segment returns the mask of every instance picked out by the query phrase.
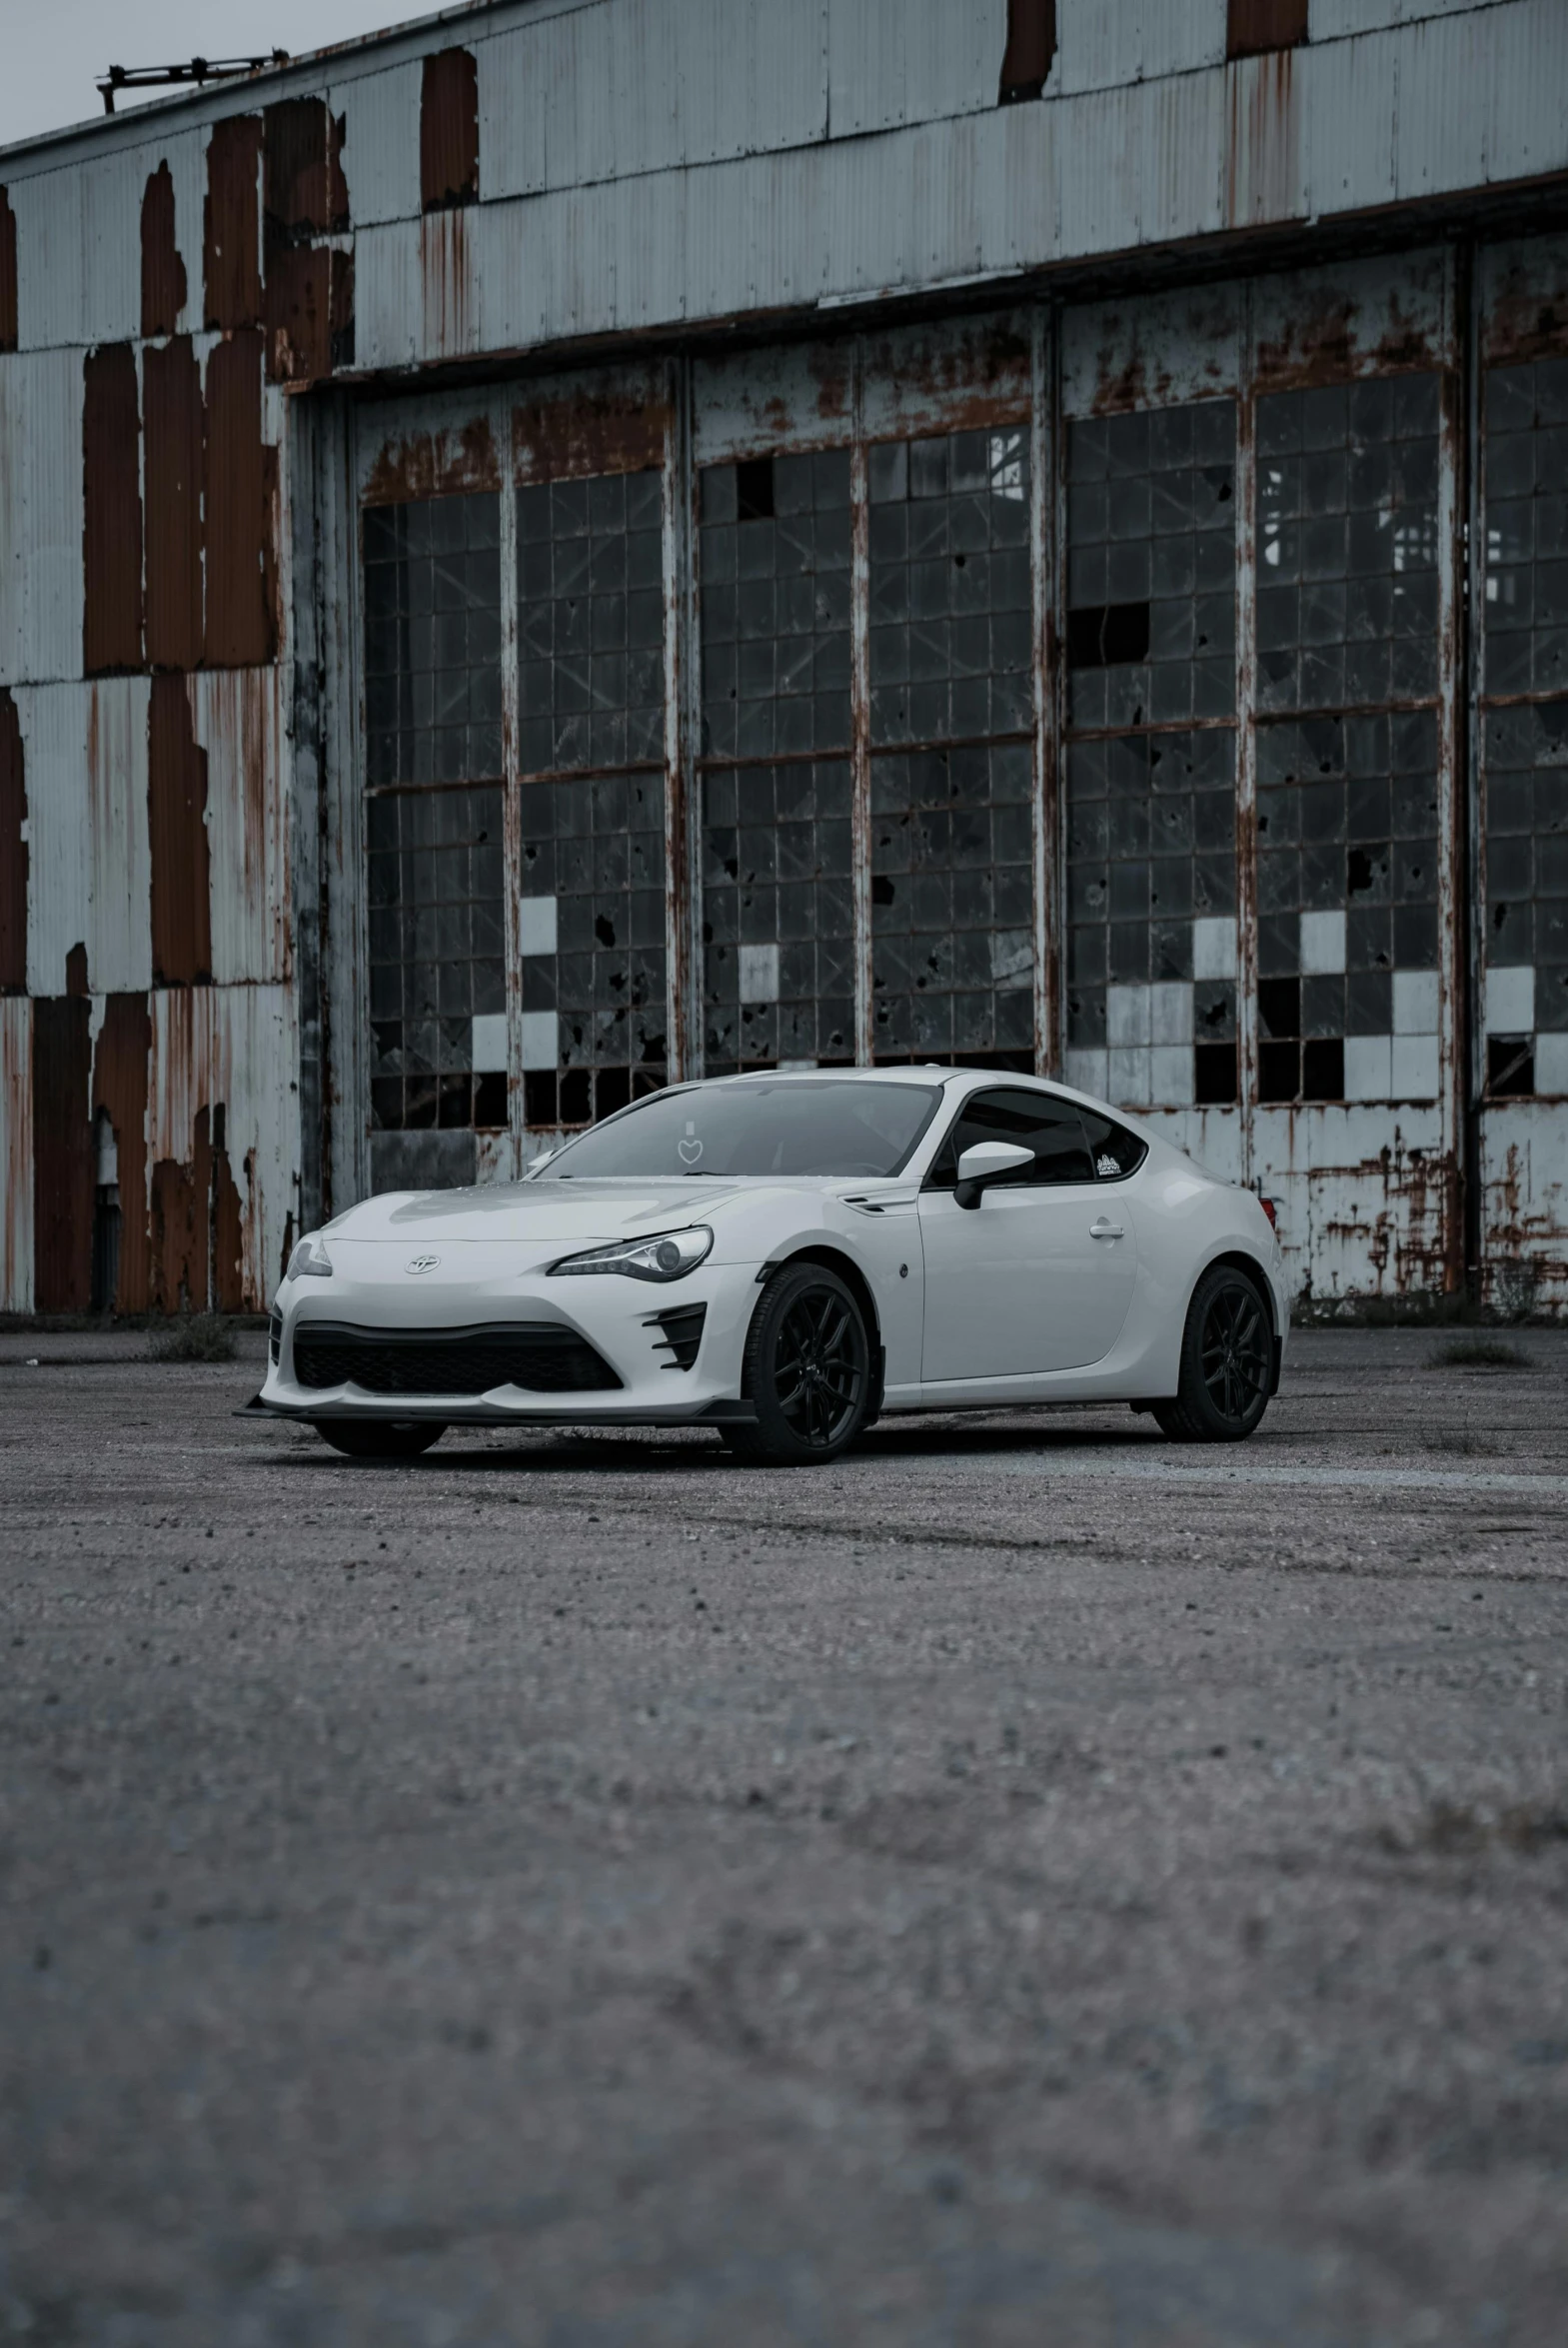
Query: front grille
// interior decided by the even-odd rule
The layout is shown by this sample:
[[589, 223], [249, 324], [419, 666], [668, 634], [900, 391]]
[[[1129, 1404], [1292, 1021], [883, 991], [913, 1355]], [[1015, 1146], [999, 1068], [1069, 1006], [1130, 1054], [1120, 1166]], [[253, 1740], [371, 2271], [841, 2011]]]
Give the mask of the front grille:
[[539, 1392], [559, 1393], [615, 1389], [623, 1382], [602, 1355], [578, 1333], [554, 1323], [492, 1323], [453, 1329], [388, 1330], [317, 1321], [297, 1326], [294, 1338], [295, 1377], [302, 1386], [319, 1390], [352, 1382], [368, 1392], [390, 1395], [477, 1395], [508, 1383]]
[[649, 1318], [645, 1325], [660, 1331], [655, 1340], [656, 1349], [668, 1349], [673, 1357], [661, 1366], [689, 1371], [698, 1358], [706, 1316], [706, 1302], [691, 1305], [670, 1308]]

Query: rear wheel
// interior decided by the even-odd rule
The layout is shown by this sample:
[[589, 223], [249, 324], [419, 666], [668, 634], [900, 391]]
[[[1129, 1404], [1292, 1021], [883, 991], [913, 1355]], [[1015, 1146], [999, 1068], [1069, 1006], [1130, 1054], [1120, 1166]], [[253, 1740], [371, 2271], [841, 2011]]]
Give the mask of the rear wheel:
[[396, 1422], [372, 1420], [333, 1419], [316, 1422], [316, 1431], [336, 1450], [350, 1457], [387, 1460], [408, 1459], [421, 1455], [437, 1443], [446, 1430], [442, 1424], [425, 1422]]
[[1156, 1402], [1152, 1412], [1166, 1435], [1186, 1441], [1230, 1441], [1244, 1439], [1254, 1431], [1266, 1409], [1272, 1377], [1272, 1336], [1268, 1311], [1258, 1285], [1241, 1270], [1224, 1264], [1211, 1268], [1199, 1281], [1189, 1307], [1183, 1337], [1177, 1397]]
[[862, 1310], [848, 1285], [828, 1268], [810, 1263], [779, 1272], [764, 1292], [749, 1332], [745, 1356], [743, 1390], [756, 1406], [757, 1423], [724, 1428], [726, 1446], [739, 1456], [782, 1463], [823, 1463], [837, 1456], [863, 1427], [870, 1397], [870, 1348]]

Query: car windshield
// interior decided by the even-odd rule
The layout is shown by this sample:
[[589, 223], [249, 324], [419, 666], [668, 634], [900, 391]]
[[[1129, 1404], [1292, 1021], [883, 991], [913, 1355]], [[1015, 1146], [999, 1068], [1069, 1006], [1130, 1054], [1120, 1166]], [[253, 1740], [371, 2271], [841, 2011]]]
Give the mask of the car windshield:
[[540, 1172], [540, 1179], [701, 1177], [837, 1176], [887, 1177], [899, 1173], [929, 1124], [941, 1098], [939, 1086], [794, 1079], [774, 1083], [759, 1080], [661, 1094], [611, 1119], [568, 1146]]

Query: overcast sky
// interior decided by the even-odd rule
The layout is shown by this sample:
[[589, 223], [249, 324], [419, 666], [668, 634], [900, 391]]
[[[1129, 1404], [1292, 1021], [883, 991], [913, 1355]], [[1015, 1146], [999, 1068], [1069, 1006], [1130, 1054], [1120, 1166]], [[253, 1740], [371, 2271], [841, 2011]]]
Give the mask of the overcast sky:
[[434, 12], [442, 0], [0, 0], [4, 66], [0, 73], [0, 145], [102, 114], [102, 102], [94, 84], [111, 64], [134, 66], [188, 62], [194, 54], [214, 58], [267, 53], [280, 46], [295, 55]]

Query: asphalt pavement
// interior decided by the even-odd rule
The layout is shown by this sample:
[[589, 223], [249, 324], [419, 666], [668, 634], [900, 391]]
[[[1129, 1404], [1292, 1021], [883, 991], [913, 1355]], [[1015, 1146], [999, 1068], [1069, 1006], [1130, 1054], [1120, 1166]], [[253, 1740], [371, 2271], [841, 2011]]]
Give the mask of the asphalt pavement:
[[1568, 2316], [1568, 1333], [1508, 1332], [1501, 1364], [1447, 1360], [1452, 1333], [1300, 1334], [1280, 1397], [1248, 1446], [1189, 1450], [1125, 1410], [889, 1421], [823, 1472], [738, 1467], [709, 1435], [451, 1435], [422, 1463], [342, 1461], [302, 1429], [233, 1415], [260, 1379], [261, 1339], [227, 1365], [155, 1364], [129, 1333], [0, 1336], [0, 2336], [38, 2348], [1559, 2348]]

